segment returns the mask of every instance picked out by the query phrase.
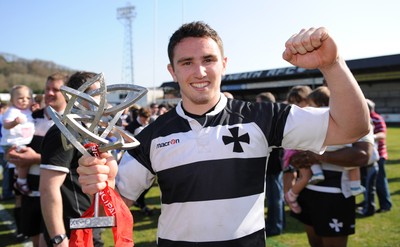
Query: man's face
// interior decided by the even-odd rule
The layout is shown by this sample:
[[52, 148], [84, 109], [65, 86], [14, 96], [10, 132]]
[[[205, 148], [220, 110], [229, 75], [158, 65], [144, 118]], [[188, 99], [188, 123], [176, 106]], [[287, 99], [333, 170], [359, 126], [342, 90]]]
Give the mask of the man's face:
[[45, 89], [45, 102], [46, 106], [51, 106], [55, 111], [59, 112], [64, 110], [66, 106], [66, 101], [60, 90], [61, 86], [64, 85], [63, 81], [61, 80], [56, 80], [52, 81], [47, 81]]
[[186, 110], [195, 114], [202, 114], [216, 104], [220, 97], [220, 91], [221, 79], [225, 72], [227, 59], [221, 57], [221, 52], [216, 42], [210, 38], [200, 38], [190, 37], [184, 39], [179, 43], [176, 46], [174, 50], [173, 66], [168, 65], [168, 69], [175, 81], [178, 81], [181, 91], [183, 103]]
[[[100, 88], [100, 82], [98, 81], [96, 81], [85, 90], [85, 93], [87, 93], [95, 90]], [[86, 101], [83, 101], [81, 102], [84, 107], [89, 110], [94, 110], [93, 105]], [[94, 99], [99, 101], [101, 97], [101, 95], [97, 95], [93, 96]]]

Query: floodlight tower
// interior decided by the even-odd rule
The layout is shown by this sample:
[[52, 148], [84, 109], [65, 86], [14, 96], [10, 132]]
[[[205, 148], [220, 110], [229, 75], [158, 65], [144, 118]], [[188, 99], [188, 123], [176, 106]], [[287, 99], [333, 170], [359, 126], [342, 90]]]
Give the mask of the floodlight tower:
[[121, 21], [124, 26], [124, 33], [123, 56], [123, 61], [122, 68], [121, 83], [130, 83], [134, 84], [134, 77], [133, 54], [132, 30], [132, 24], [133, 20], [136, 16], [135, 7], [128, 3], [126, 7], [117, 8], [117, 19]]

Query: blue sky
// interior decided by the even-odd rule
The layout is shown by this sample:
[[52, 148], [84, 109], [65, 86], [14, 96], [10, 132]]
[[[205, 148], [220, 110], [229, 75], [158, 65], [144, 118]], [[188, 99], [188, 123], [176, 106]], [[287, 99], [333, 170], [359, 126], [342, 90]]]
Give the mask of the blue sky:
[[[171, 79], [166, 67], [168, 62], [166, 49], [170, 36], [182, 23], [197, 20], [205, 21], [218, 31], [224, 42], [225, 54], [228, 58], [228, 73], [235, 73], [291, 66], [281, 58], [285, 41], [292, 35], [304, 27], [326, 26], [339, 45], [340, 52], [346, 60], [400, 53], [400, 1], [396, 0], [373, 1], [369, 0], [342, 0], [330, 1], [312, 0], [308, 1], [228, 0], [129, 0], [130, 4], [135, 6], [137, 15], [133, 22], [134, 72], [135, 83], [147, 87], [158, 86]], [[109, 0], [70, 0], [66, 1], [44, 0], [27, 1], [19, 0], [0, 0], [0, 52], [10, 53], [24, 58], [47, 60], [77, 70], [85, 70], [104, 73], [108, 83], [120, 83], [123, 61], [124, 26], [116, 17], [117, 8], [126, 6], [129, 1]]]

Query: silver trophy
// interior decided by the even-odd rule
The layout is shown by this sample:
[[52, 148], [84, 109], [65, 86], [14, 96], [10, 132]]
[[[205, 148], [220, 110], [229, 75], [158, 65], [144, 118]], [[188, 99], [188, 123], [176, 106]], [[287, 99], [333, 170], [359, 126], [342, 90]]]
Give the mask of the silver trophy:
[[[47, 112], [62, 133], [62, 141], [63, 145], [66, 150], [74, 147], [83, 154], [98, 155], [99, 153], [117, 149], [122, 150], [127, 150], [137, 147], [140, 143], [130, 134], [116, 124], [125, 109], [135, 103], [147, 93], [147, 89], [143, 87], [131, 84], [114, 84], [106, 86], [103, 74], [101, 73], [88, 80], [76, 90], [66, 86], [61, 86], [61, 91], [68, 103], [64, 112], [61, 116], [53, 108], [48, 107]], [[107, 227], [112, 227], [116, 225], [114, 216], [99, 217], [99, 194], [96, 192], [94, 200], [94, 217], [90, 218], [78, 218], [70, 220], [70, 228], [74, 229]], [[110, 105], [107, 101], [107, 95], [122, 92], [127, 95], [122, 102], [116, 105]], [[97, 89], [88, 92], [89, 87], [98, 81], [101, 86]], [[95, 149], [88, 149], [83, 145], [95, 143]], [[117, 141], [112, 142], [107, 139], [108, 135], [113, 135]]]

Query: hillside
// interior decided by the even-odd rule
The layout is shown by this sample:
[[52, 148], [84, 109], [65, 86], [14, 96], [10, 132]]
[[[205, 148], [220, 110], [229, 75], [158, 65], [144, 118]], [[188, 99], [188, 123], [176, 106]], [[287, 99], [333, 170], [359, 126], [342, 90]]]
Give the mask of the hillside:
[[69, 74], [74, 71], [64, 66], [58, 65], [53, 62], [36, 59], [30, 60], [18, 57], [12, 54], [4, 53], [0, 52], [0, 93], [8, 93], [10, 88], [15, 85], [19, 84], [23, 84], [29, 86], [36, 93], [43, 93], [44, 89], [44, 84], [46, 80], [47, 76], [57, 71], [65, 72]]

